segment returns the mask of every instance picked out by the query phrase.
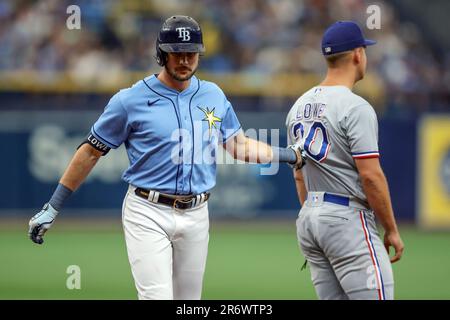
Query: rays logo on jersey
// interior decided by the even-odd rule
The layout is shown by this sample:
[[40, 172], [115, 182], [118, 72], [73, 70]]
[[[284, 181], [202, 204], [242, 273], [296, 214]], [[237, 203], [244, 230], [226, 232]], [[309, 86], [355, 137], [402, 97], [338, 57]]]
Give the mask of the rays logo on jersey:
[[218, 129], [216, 125], [216, 122], [221, 122], [221, 118], [218, 117], [214, 115], [215, 108], [214, 108], [210, 111], [208, 107], [206, 107], [206, 109], [199, 107], [198, 108], [205, 114], [205, 118], [201, 120], [203, 121], [207, 121], [208, 122], [209, 134], [209, 138], [211, 138], [211, 132], [213, 127], [216, 129]]

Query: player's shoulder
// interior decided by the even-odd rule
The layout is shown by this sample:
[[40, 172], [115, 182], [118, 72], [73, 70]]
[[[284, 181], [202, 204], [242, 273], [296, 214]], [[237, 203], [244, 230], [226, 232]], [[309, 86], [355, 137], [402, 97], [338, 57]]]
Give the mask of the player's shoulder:
[[316, 86], [311, 88], [305, 92], [296, 100], [291, 109], [296, 109], [310, 102], [315, 97], [318, 92], [318, 87]]
[[355, 93], [351, 91], [348, 97], [348, 102], [345, 104], [348, 106], [348, 110], [349, 112], [357, 110], [357, 111], [362, 112], [375, 113], [375, 111], [372, 105], [367, 100]]
[[194, 76], [193, 78], [197, 81], [199, 82], [200, 89], [201, 91], [206, 93], [215, 94], [219, 96], [225, 97], [226, 96], [223, 90], [215, 83], [214, 82], [205, 80], [199, 79]]
[[348, 95], [347, 98], [349, 101], [349, 105], [353, 106], [351, 107], [356, 107], [362, 105], [366, 105], [370, 106], [370, 103], [365, 99], [354, 92], [350, 90]]
[[369, 102], [365, 99], [354, 92], [350, 89], [344, 86], [333, 86], [328, 88], [327, 102], [336, 106], [338, 108], [334, 109], [340, 111], [338, 113], [340, 118], [345, 117], [350, 113], [357, 111], [360, 112], [368, 112], [370, 113], [375, 112], [373, 108]]
[[119, 91], [115, 94], [123, 98], [127, 98], [130, 96], [134, 95], [139, 92], [142, 91], [144, 87], [144, 83], [145, 79], [143, 80], [141, 79], [130, 86], [128, 87], [119, 89]]
[[[139, 80], [134, 83], [128, 87], [119, 89], [116, 93], [111, 99], [115, 99], [115, 100], [120, 102], [125, 108], [128, 106], [132, 105], [143, 97], [147, 97], [153, 93], [149, 88], [149, 84], [155, 76], [149, 76], [149, 77]], [[157, 92], [153, 92], [154, 95], [157, 95]]]
[[310, 96], [314, 93], [315, 89], [315, 87], [313, 87], [301, 95], [294, 103], [288, 113], [286, 119], [286, 126], [288, 126], [291, 121], [297, 117], [297, 114], [300, 107], [304, 105], [308, 102]]

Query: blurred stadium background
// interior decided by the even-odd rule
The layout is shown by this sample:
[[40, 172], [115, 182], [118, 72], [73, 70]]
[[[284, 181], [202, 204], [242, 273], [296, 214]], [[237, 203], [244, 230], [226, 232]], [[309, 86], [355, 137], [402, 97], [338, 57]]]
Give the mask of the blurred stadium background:
[[[391, 196], [406, 248], [403, 260], [394, 265], [397, 299], [450, 299], [450, 38], [448, 31], [449, 2], [445, 0], [401, 0], [385, 1], [339, 0], [174, 0], [40, 1], [0, 0], [0, 164], [2, 175], [0, 186], [0, 299], [135, 299], [136, 295], [127, 260], [120, 219], [120, 209], [126, 186], [119, 178], [128, 161], [123, 149], [109, 153], [94, 170], [89, 179], [72, 197], [47, 236], [45, 246], [34, 246], [26, 237], [28, 220], [50, 196], [74, 151], [113, 93], [160, 69], [153, 58], [155, 37], [163, 20], [174, 14], [191, 15], [201, 23], [207, 52], [201, 60], [199, 77], [218, 83], [227, 94], [245, 128], [280, 130], [279, 144], [285, 145], [284, 118], [296, 98], [320, 80], [325, 70], [320, 51], [320, 38], [325, 28], [334, 21], [350, 19], [358, 21], [368, 37], [378, 40], [380, 44], [369, 49], [369, 74], [356, 90], [372, 103], [379, 116], [381, 160], [390, 184]], [[295, 221], [299, 206], [289, 168], [283, 166], [277, 175], [262, 176], [258, 165], [220, 165], [217, 183], [210, 204], [211, 226], [210, 250], [204, 286], [204, 299], [316, 299], [308, 271], [299, 271], [304, 260], [298, 249], [295, 232]], [[69, 30], [66, 26], [67, 6], [77, 4], [81, 10], [81, 30]], [[67, 290], [67, 270], [71, 264], [81, 267], [81, 290]], [[381, 8], [381, 29], [366, 29], [367, 7], [374, 4]]]

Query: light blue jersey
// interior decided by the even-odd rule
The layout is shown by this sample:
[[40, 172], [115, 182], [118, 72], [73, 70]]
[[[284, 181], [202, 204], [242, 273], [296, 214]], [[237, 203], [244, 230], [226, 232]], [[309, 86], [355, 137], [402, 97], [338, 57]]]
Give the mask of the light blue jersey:
[[232, 106], [221, 89], [213, 83], [200, 80], [193, 75], [189, 87], [181, 92], [168, 87], [153, 75], [135, 83], [132, 87], [121, 90], [111, 98], [103, 113], [92, 127], [91, 134], [100, 141], [114, 149], [125, 143], [130, 165], [122, 177], [124, 181], [137, 187], [172, 194], [198, 194], [212, 189], [216, 182], [216, 167], [215, 156], [217, 147], [239, 132], [241, 127]]

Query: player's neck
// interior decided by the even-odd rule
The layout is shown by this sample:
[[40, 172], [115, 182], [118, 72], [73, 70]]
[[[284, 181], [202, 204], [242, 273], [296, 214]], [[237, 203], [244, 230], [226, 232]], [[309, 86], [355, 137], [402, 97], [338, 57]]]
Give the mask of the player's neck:
[[157, 77], [162, 83], [168, 87], [178, 91], [181, 92], [189, 87], [190, 83], [190, 80], [184, 81], [179, 81], [170, 76], [164, 68], [159, 74]]
[[325, 78], [320, 85], [323, 86], [343, 86], [347, 87], [351, 90], [353, 90], [353, 88], [356, 82], [355, 79], [353, 72], [349, 72], [348, 70], [337, 69], [333, 69], [329, 68], [327, 74]]

